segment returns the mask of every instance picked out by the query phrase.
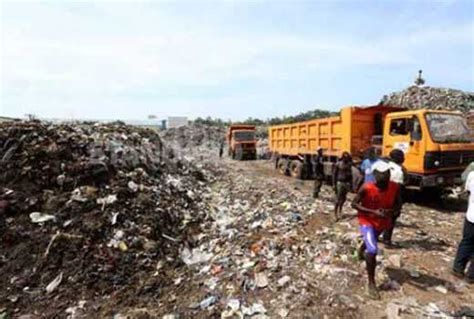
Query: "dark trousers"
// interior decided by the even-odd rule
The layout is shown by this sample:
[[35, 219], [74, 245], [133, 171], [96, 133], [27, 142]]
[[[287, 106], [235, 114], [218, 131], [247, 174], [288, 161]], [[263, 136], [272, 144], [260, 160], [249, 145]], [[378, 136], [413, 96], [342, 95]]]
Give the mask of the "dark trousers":
[[319, 175], [318, 177], [317, 175], [314, 181], [313, 192], [313, 197], [318, 197], [322, 186], [324, 181], [324, 176]]
[[464, 223], [462, 240], [459, 244], [458, 248], [454, 262], [453, 268], [456, 272], [463, 273], [465, 269], [468, 262], [471, 261], [466, 276], [474, 279], [474, 223], [469, 222], [466, 218]]
[[[390, 228], [384, 231], [383, 236], [383, 241], [386, 242], [390, 243], [392, 240], [393, 231], [395, 227], [397, 219], [400, 217], [401, 213], [402, 207], [400, 207], [400, 210], [396, 212], [392, 215], [392, 222]], [[404, 201], [405, 191], [405, 187], [402, 185], [400, 185], [400, 196], [401, 196], [403, 201]]]
[[391, 242], [394, 228], [397, 220], [401, 214], [401, 211], [397, 212], [395, 212], [392, 217], [392, 222], [390, 228], [386, 229], [383, 234], [383, 241], [386, 242]]

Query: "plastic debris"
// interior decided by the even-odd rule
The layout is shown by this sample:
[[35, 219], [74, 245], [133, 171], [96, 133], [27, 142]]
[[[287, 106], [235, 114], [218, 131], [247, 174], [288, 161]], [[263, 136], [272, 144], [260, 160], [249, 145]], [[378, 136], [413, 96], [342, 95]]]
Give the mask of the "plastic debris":
[[260, 273], [255, 274], [255, 283], [258, 288], [264, 288], [268, 286], [268, 278], [266, 274], [262, 272]]
[[199, 305], [201, 309], [205, 309], [209, 307], [217, 302], [217, 297], [213, 296], [210, 296], [200, 302]]
[[279, 287], [283, 287], [284, 286], [289, 282], [290, 282], [291, 278], [288, 276], [286, 275], [282, 277], [278, 280], [278, 283], [277, 281]]
[[48, 294], [53, 292], [60, 284], [62, 281], [63, 277], [63, 273], [61, 272], [56, 278], [47, 285], [46, 290], [46, 291]]
[[53, 221], [57, 218], [55, 216], [38, 212], [34, 212], [29, 215], [32, 222], [35, 223], [44, 223], [49, 221]]
[[191, 251], [190, 249], [186, 247], [182, 250], [181, 254], [181, 258], [185, 264], [190, 265], [198, 264], [201, 263], [209, 261], [213, 256], [213, 254], [212, 253], [208, 253], [202, 252], [199, 248], [195, 248]]

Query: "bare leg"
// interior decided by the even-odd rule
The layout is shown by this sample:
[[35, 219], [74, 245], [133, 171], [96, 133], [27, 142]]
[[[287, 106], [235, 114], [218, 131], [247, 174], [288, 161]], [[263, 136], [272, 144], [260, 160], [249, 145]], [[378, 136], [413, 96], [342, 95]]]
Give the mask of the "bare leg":
[[335, 218], [336, 222], [340, 220], [339, 219], [340, 213], [342, 208], [340, 200], [339, 199], [336, 203], [335, 208]]
[[365, 254], [366, 246], [364, 242], [363, 242], [359, 248], [358, 249], [357, 253], [358, 258], [360, 261], [365, 260]]
[[365, 256], [367, 273], [368, 275], [368, 292], [370, 296], [371, 297], [375, 299], [380, 299], [380, 297], [375, 281], [376, 256], [375, 254], [366, 253]]

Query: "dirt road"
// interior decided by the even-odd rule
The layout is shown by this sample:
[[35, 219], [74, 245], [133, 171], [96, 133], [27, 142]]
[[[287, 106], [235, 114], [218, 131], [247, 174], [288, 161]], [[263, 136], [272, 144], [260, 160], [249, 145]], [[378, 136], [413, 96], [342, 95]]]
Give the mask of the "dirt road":
[[[213, 253], [211, 261], [187, 267], [175, 274], [176, 285], [170, 293], [173, 297], [160, 305], [168, 313], [203, 318], [214, 317], [231, 318], [249, 314], [255, 317], [322, 318], [385, 318], [389, 307], [391, 314], [399, 314], [403, 318], [413, 318], [425, 315], [440, 316], [465, 310], [474, 305], [474, 291], [465, 283], [449, 273], [461, 231], [464, 214], [461, 210], [454, 211], [429, 208], [421, 204], [406, 203], [393, 239], [399, 248], [387, 249], [380, 245], [379, 264], [377, 268], [377, 280], [381, 290], [382, 300], [373, 301], [365, 295], [366, 277], [364, 263], [357, 260], [354, 253], [360, 239], [354, 211], [346, 203], [344, 219], [336, 224], [332, 218], [332, 189], [324, 187], [320, 200], [311, 199], [311, 181], [298, 181], [277, 174], [269, 161], [242, 162], [213, 158], [220, 170], [218, 183], [214, 184], [210, 196], [210, 219], [203, 227], [201, 250]], [[463, 207], [462, 203], [449, 202], [449, 207]]]

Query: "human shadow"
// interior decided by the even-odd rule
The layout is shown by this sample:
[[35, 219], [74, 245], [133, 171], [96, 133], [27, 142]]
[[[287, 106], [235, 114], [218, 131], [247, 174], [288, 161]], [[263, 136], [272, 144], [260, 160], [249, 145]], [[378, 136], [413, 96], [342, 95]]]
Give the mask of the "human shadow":
[[415, 286], [415, 287], [425, 291], [432, 287], [443, 286], [447, 288], [451, 292], [457, 292], [453, 288], [453, 284], [446, 280], [433, 276], [425, 274], [420, 274], [415, 277], [410, 275], [410, 271], [406, 269], [402, 268], [393, 268], [389, 267], [385, 269], [390, 279], [395, 281], [402, 285], [406, 283]]
[[454, 198], [450, 198], [445, 196], [441, 193], [427, 191], [423, 191], [407, 190], [404, 196], [404, 202], [410, 203], [425, 207], [429, 209], [434, 209], [439, 211], [443, 213], [464, 213], [467, 208], [467, 201], [464, 197]]
[[399, 221], [396, 222], [396, 227], [405, 228], [416, 229], [420, 229], [420, 227], [418, 225], [414, 224], [409, 224]]
[[449, 244], [443, 240], [431, 239], [411, 239], [407, 240], [397, 241], [397, 245], [402, 248], [412, 248], [416, 246], [418, 248], [416, 249], [421, 249], [427, 251], [445, 251], [448, 246], [449, 248]]

